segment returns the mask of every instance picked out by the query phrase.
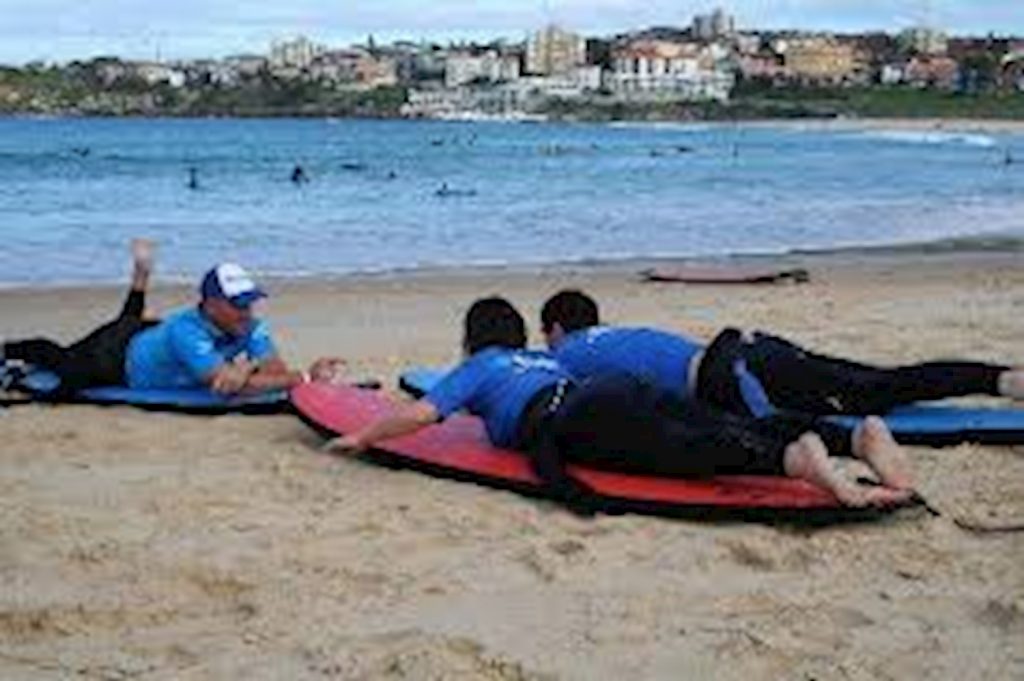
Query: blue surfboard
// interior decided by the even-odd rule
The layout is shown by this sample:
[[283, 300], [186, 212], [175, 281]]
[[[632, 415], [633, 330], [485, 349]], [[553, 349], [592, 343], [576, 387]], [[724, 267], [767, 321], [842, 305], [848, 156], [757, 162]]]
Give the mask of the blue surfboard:
[[[276, 413], [286, 410], [289, 403], [287, 391], [274, 391], [256, 395], [226, 396], [215, 393], [205, 388], [155, 389], [138, 389], [121, 386], [105, 386], [85, 389], [62, 401], [103, 405], [129, 405], [156, 410], [195, 413]], [[55, 391], [59, 388], [60, 378], [52, 372], [30, 368], [17, 368], [4, 365], [0, 367], [0, 377], [8, 387], [27, 393], [38, 401], [55, 401]]]
[[[927, 403], [900, 407], [882, 416], [900, 443], [933, 446], [948, 446], [968, 442], [987, 444], [1024, 444], [1024, 409], [1002, 408], [980, 408], [938, 403]], [[420, 368], [411, 369], [401, 374], [399, 381], [400, 388], [416, 398], [425, 394], [449, 372], [448, 368]], [[861, 420], [856, 416], [831, 416], [829, 420], [852, 428]]]

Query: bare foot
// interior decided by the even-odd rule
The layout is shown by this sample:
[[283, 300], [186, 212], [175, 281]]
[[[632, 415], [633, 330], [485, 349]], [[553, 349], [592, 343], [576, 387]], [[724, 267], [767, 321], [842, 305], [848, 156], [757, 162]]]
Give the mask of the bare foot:
[[863, 420], [853, 433], [853, 454], [863, 460], [877, 473], [881, 482], [884, 486], [898, 490], [910, 490], [913, 486], [913, 477], [909, 460], [904, 450], [894, 439], [888, 427], [882, 419], [876, 416], [869, 416]]
[[787, 447], [784, 457], [784, 468], [788, 476], [804, 480], [830, 491], [844, 505], [854, 507], [866, 507], [872, 502], [869, 494], [870, 488], [847, 479], [840, 474], [829, 458], [827, 449], [818, 435], [811, 433], [806, 433]]
[[153, 265], [155, 245], [153, 241], [147, 239], [137, 238], [132, 240], [131, 245], [131, 251], [135, 267], [140, 270], [147, 272], [151, 270]]
[[1000, 395], [1008, 397], [1015, 400], [1024, 400], [1024, 368], [1019, 369], [1013, 369], [1002, 372], [999, 377], [998, 388]]
[[878, 486], [866, 486], [858, 485], [866, 488], [865, 497], [867, 505], [878, 507], [894, 506], [907, 503], [913, 498], [914, 492], [909, 489], [895, 489], [890, 487]]

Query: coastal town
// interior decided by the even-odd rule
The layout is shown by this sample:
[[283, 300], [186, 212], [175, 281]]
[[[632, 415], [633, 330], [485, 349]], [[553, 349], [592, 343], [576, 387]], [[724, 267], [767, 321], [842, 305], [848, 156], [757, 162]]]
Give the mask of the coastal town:
[[[850, 34], [747, 29], [722, 8], [678, 26], [653, 27], [613, 36], [588, 36], [557, 25], [544, 26], [518, 41], [501, 39], [485, 44], [399, 41], [384, 45], [367, 36], [364, 44], [336, 47], [299, 36], [274, 42], [266, 54], [244, 54], [215, 59], [129, 61], [112, 56], [59, 64], [32, 63], [19, 67], [0, 68], [0, 112], [75, 115], [349, 115], [466, 119], [543, 119], [553, 114], [615, 109], [627, 111], [669, 105], [725, 106], [752, 93], [769, 96], [820, 91], [922, 92], [975, 96], [994, 94], [1019, 100], [1024, 92], [1024, 38], [952, 36], [933, 26], [917, 26], [897, 32]], [[811, 115], [816, 111], [796, 108], [792, 115]]]

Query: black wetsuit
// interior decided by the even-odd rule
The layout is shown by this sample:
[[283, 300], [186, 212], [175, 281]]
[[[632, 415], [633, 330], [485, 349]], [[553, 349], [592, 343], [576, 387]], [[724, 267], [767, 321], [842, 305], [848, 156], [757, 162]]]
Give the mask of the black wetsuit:
[[758, 419], [730, 413], [693, 400], [680, 401], [627, 374], [607, 375], [578, 386], [566, 383], [541, 392], [531, 402], [520, 421], [517, 448], [531, 454], [534, 470], [562, 500], [579, 512], [592, 512], [596, 505], [591, 490], [565, 473], [565, 462], [576, 462], [597, 468], [629, 473], [681, 477], [704, 477], [720, 474], [784, 475], [783, 457], [787, 446], [809, 430], [820, 434], [831, 455], [851, 456], [851, 430], [810, 417], [784, 414]]
[[758, 333], [750, 343], [744, 343], [739, 352], [751, 372], [762, 384], [769, 398], [777, 407], [817, 414], [883, 414], [900, 405], [974, 394], [999, 395], [999, 376], [1010, 368], [1002, 365], [963, 361], [932, 362], [891, 368], [883, 368], [813, 353], [782, 338]]
[[129, 294], [118, 317], [98, 328], [80, 340], [66, 347], [46, 338], [37, 338], [5, 343], [3, 349], [5, 358], [19, 360], [54, 372], [61, 378], [60, 395], [69, 396], [84, 388], [107, 385], [122, 385], [125, 381], [124, 367], [128, 344], [136, 333], [157, 323], [142, 319], [145, 303], [145, 292], [132, 290]]

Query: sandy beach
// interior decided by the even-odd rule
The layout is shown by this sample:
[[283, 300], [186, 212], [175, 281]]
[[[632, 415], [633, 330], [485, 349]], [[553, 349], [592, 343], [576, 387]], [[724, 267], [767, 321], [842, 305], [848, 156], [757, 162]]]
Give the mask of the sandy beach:
[[[293, 416], [203, 418], [113, 408], [30, 406], [0, 410], [0, 679], [461, 679], [513, 680], [732, 679], [1024, 679], [1024, 533], [965, 531], [955, 520], [995, 527], [1024, 523], [1024, 447], [912, 448], [922, 491], [942, 516], [911, 509], [877, 522], [815, 529], [671, 520], [634, 516], [579, 520], [552, 505], [485, 488], [386, 469], [321, 453], [318, 437]], [[631, 265], [421, 272], [395, 276], [273, 281], [266, 310], [287, 360], [305, 363], [324, 353], [347, 357], [352, 378], [377, 377], [390, 387], [403, 367], [455, 360], [463, 311], [479, 295], [502, 292], [526, 313], [537, 342], [536, 313], [545, 297], [566, 286], [585, 288], [602, 302], [606, 319], [622, 324], [650, 324], [707, 337], [726, 324], [773, 330], [819, 350], [883, 364], [952, 357], [1024, 363], [1024, 254], [990, 253], [795, 255], [773, 263], [808, 267], [813, 281], [801, 286], [697, 286], [642, 284]], [[109, 317], [121, 302], [118, 288], [0, 290], [0, 338], [47, 332], [69, 341]], [[189, 287], [158, 287], [150, 299], [156, 311], [191, 302]]]

